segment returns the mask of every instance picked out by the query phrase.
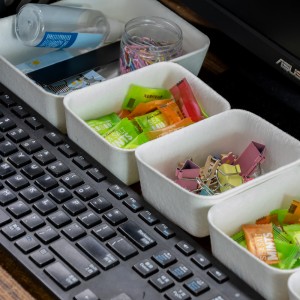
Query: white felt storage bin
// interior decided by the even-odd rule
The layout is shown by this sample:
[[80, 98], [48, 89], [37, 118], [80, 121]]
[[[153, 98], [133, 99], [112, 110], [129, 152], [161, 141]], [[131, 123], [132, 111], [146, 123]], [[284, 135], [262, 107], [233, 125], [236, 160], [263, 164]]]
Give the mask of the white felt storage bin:
[[[31, 106], [33, 107], [49, 121], [61, 130], [65, 132], [65, 117], [63, 107], [63, 97], [46, 92], [15, 67], [16, 65], [50, 51], [49, 49], [44, 49], [24, 46], [17, 39], [14, 33], [13, 27], [15, 16], [0, 19], [0, 30], [1, 34], [0, 41], [0, 81]], [[125, 23], [131, 19], [140, 16], [158, 16], [170, 19], [178, 24], [181, 28], [183, 32], [183, 46], [184, 54], [173, 61], [178, 63], [197, 75], [199, 72], [209, 46], [209, 38], [189, 23], [160, 3], [155, 0], [112, 0], [108, 1], [102, 0], [64, 0], [55, 3], [55, 5], [70, 5], [99, 10], [103, 12], [106, 16], [116, 19]], [[116, 64], [116, 77], [118, 74], [118, 64]]]
[[[138, 70], [120, 76], [93, 86], [73, 92], [65, 97], [64, 102], [66, 117], [67, 131], [70, 138], [78, 144], [126, 184], [136, 183], [139, 179], [134, 149], [129, 150], [115, 147], [109, 143], [86, 124], [85, 121], [91, 119], [106, 115], [112, 112], [119, 112], [126, 94], [129, 88], [130, 84], [134, 84], [151, 88], [164, 88], [169, 89], [183, 78], [186, 78], [192, 89], [196, 98], [201, 104], [210, 117], [217, 114], [230, 109], [229, 103], [196, 76], [186, 69], [176, 63], [170, 62], [160, 62]], [[162, 152], [165, 149], [159, 149], [157, 154]], [[199, 124], [207, 121], [203, 119]]]
[[246, 249], [241, 246], [231, 238], [233, 234], [241, 230], [241, 225], [255, 222], [259, 218], [268, 214], [272, 210], [280, 208], [289, 208], [290, 204], [293, 199], [300, 200], [300, 187], [299, 183], [300, 173], [300, 161], [297, 161], [279, 172], [275, 176], [250, 188], [211, 208], [208, 213], [209, 229], [210, 233], [212, 250], [213, 254], [227, 266], [268, 300], [285, 300], [289, 297], [287, 281], [290, 275], [299, 270], [299, 268], [288, 270], [278, 269], [271, 266], [260, 260]]
[[[191, 234], [198, 237], [209, 235], [207, 213], [210, 207], [260, 182], [277, 173], [282, 168], [300, 158], [300, 142], [255, 114], [246, 111], [233, 109], [207, 119], [201, 123], [196, 123], [162, 139], [158, 139], [140, 146], [136, 151], [136, 155], [140, 177], [142, 192], [146, 200], [172, 221]], [[183, 162], [191, 157], [196, 164], [204, 166], [208, 155], [215, 155], [231, 152], [239, 156], [252, 140], [266, 145], [266, 159], [262, 166], [265, 174], [239, 186], [219, 194], [208, 196], [201, 195], [190, 192], [174, 182], [176, 168], [179, 162]]]

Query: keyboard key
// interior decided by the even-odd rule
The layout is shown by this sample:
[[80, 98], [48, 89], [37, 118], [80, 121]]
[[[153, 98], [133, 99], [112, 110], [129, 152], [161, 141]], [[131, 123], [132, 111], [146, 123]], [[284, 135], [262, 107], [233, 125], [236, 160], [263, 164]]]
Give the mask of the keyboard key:
[[67, 188], [72, 189], [79, 186], [80, 185], [84, 183], [83, 179], [81, 177], [74, 173], [71, 173], [66, 175], [61, 178], [61, 181]]
[[58, 183], [55, 178], [50, 175], [46, 174], [41, 176], [37, 179], [36, 179], [35, 183], [43, 192], [48, 191], [58, 186]]
[[25, 118], [29, 116], [29, 112], [25, 109], [24, 108], [23, 106], [20, 105], [13, 107], [11, 110], [15, 115], [22, 119]]
[[106, 176], [100, 172], [98, 168], [92, 168], [87, 171], [87, 174], [97, 182], [101, 182], [102, 181], [107, 178], [106, 177]]
[[86, 235], [86, 231], [79, 225], [77, 223], [73, 223], [65, 227], [62, 231], [62, 233], [72, 241], [76, 240], [80, 238], [85, 235]]
[[106, 223], [102, 223], [104, 224], [99, 225], [92, 230], [92, 233], [98, 238], [102, 241], [105, 241], [116, 235], [116, 231], [107, 224]]
[[149, 279], [149, 283], [154, 287], [160, 292], [162, 292], [168, 289], [174, 285], [174, 281], [166, 274], [162, 272], [160, 272]]
[[38, 215], [35, 213], [33, 213], [25, 217], [21, 220], [21, 222], [28, 230], [32, 231], [37, 229], [45, 225], [45, 221]]
[[51, 190], [51, 192], [49, 194], [50, 197], [58, 203], [62, 203], [72, 198], [72, 196], [73, 196], [71, 192], [65, 188], [61, 186], [59, 186]]
[[146, 278], [152, 275], [157, 272], [158, 272], [158, 268], [153, 262], [148, 259], [146, 259], [138, 263], [136, 263], [133, 267], [133, 269], [140, 275], [144, 278]]
[[91, 164], [87, 161], [85, 157], [81, 156], [76, 156], [78, 157], [73, 158], [73, 160], [72, 160], [80, 169], [85, 170], [91, 167]]
[[56, 157], [49, 151], [45, 149], [42, 150], [34, 154], [33, 157], [40, 165], [44, 166], [56, 160]]
[[43, 169], [37, 164], [36, 163], [32, 163], [32, 164], [24, 166], [21, 170], [22, 173], [28, 178], [32, 180], [37, 178], [45, 173]]
[[5, 181], [7, 185], [15, 191], [17, 191], [24, 188], [29, 185], [29, 181], [23, 176], [21, 174], [17, 174], [15, 175], [14, 175]]
[[44, 138], [45, 138], [48, 142], [54, 146], [56, 146], [62, 144], [64, 140], [64, 138], [60, 135], [54, 132], [49, 132], [49, 134], [48, 132]]
[[0, 209], [0, 227], [1, 227], [10, 222], [11, 222], [11, 219], [9, 215], [8, 215]]
[[212, 267], [208, 270], [207, 274], [215, 280], [216, 282], [221, 283], [222, 283], [228, 280], [228, 276], [221, 271], [217, 268], [216, 267]]
[[16, 173], [16, 171], [13, 166], [12, 167], [9, 163], [5, 162], [2, 162], [0, 165], [0, 179], [5, 179], [12, 175]]
[[59, 177], [68, 173], [71, 170], [65, 164], [60, 161], [55, 161], [47, 166], [47, 170], [55, 177]]
[[145, 211], [143, 211], [139, 213], [139, 217], [149, 225], [153, 225], [159, 222], [159, 219], [149, 211], [147, 210]]
[[78, 215], [77, 219], [81, 224], [87, 228], [89, 228], [93, 227], [98, 224], [101, 223], [101, 218], [93, 212], [92, 211], [89, 211], [85, 212], [79, 216]]
[[127, 216], [120, 211], [120, 210], [115, 208], [109, 211], [104, 214], [103, 213], [103, 218], [107, 220], [110, 224], [115, 225], [115, 226], [118, 225], [127, 220]]
[[45, 244], [48, 244], [53, 241], [59, 238], [59, 234], [50, 226], [46, 226], [36, 231], [35, 235]]
[[124, 190], [118, 185], [112, 185], [112, 186], [108, 188], [108, 190], [113, 196], [119, 200], [120, 200], [128, 196], [127, 192]]
[[16, 106], [16, 103], [13, 98], [10, 95], [6, 94], [2, 94], [4, 95], [0, 95], [0, 100], [3, 105], [9, 108], [10, 107], [14, 106], [15, 104]]
[[168, 227], [168, 226], [164, 224], [160, 224], [154, 227], [155, 231], [156, 231], [162, 236], [166, 239], [169, 239], [175, 236], [175, 232]]
[[16, 195], [10, 190], [6, 188], [0, 190], [0, 204], [3, 206], [7, 205], [17, 200], [18, 199]]
[[91, 290], [87, 289], [82, 292], [78, 294], [74, 297], [74, 300], [99, 300], [99, 299]]
[[0, 154], [4, 157], [8, 156], [18, 151], [18, 149], [15, 144], [9, 141], [5, 141], [1, 143], [0, 144]]
[[7, 117], [3, 117], [1, 118], [0, 119], [0, 130], [3, 132], [10, 131], [8, 130], [12, 129], [16, 127], [16, 125], [13, 120]]
[[72, 199], [66, 202], [63, 206], [63, 207], [69, 214], [73, 216], [78, 215], [78, 214], [83, 212], [87, 209], [83, 202], [75, 198]]
[[55, 259], [51, 252], [49, 250], [45, 248], [42, 248], [32, 253], [29, 257], [38, 267], [42, 267], [54, 261]]
[[138, 252], [135, 248], [134, 246], [133, 246], [127, 241], [122, 237], [115, 237], [109, 241], [107, 245], [111, 249], [124, 260], [127, 260], [132, 257], [138, 254]]
[[98, 196], [98, 192], [92, 187], [89, 185], [84, 185], [79, 188], [77, 188], [74, 192], [81, 200], [86, 201], [87, 201], [93, 198]]
[[199, 278], [193, 278], [188, 281], [184, 283], [184, 287], [189, 291], [195, 296], [202, 294], [210, 289], [208, 285], [202, 280]]
[[76, 244], [78, 247], [92, 259], [97, 263], [105, 270], [106, 270], [110, 269], [118, 264], [119, 264], [119, 260], [101, 244], [94, 238], [91, 236], [86, 236], [78, 242]]
[[20, 144], [20, 148], [26, 152], [28, 154], [32, 154], [43, 149], [42, 145], [37, 141], [34, 139], [30, 139]]
[[14, 166], [17, 168], [20, 168], [30, 163], [31, 161], [30, 157], [25, 154], [24, 152], [20, 151], [8, 157], [8, 161]]
[[30, 186], [22, 190], [19, 194], [27, 203], [32, 203], [43, 197], [43, 193], [38, 189], [34, 186]]
[[75, 248], [68, 242], [64, 239], [59, 239], [50, 245], [50, 249], [75, 271], [85, 280], [89, 279], [100, 273], [98, 268], [89, 260], [84, 256]]
[[105, 198], [100, 196], [95, 199], [94, 199], [89, 202], [89, 206], [93, 208], [99, 214], [104, 212], [111, 208], [112, 208], [112, 204]]
[[165, 268], [171, 265], [177, 261], [177, 260], [173, 254], [166, 250], [163, 250], [153, 255], [152, 258], [157, 264], [163, 268]]
[[28, 133], [24, 131], [24, 130], [20, 128], [15, 128], [17, 129], [12, 130], [7, 133], [7, 136], [15, 143], [19, 143], [29, 138], [29, 137]]
[[15, 242], [15, 244], [20, 250], [26, 254], [27, 254], [35, 250], [40, 247], [40, 245], [34, 237], [30, 235], [27, 235], [23, 237], [22, 238]]
[[181, 282], [192, 276], [193, 274], [191, 270], [189, 268], [182, 264], [177, 264], [172, 266], [168, 269], [168, 273], [175, 279], [180, 282]]
[[33, 206], [42, 216], [46, 215], [56, 210], [57, 209], [57, 205], [51, 200], [47, 198], [45, 198], [36, 202]]
[[36, 117], [29, 117], [25, 119], [25, 123], [31, 127], [32, 129], [36, 130], [40, 129], [44, 127], [42, 123], [39, 121], [38, 121]]
[[188, 256], [192, 254], [196, 251], [194, 247], [187, 242], [185, 241], [181, 241], [179, 242], [174, 246], [180, 251], [180, 252], [187, 256]]
[[59, 285], [62, 289], [67, 290], [68, 290], [77, 285], [80, 283], [79, 279], [70, 271], [60, 262], [56, 262], [52, 264], [45, 268], [45, 273]]
[[199, 254], [195, 254], [191, 259], [194, 263], [202, 269], [206, 269], [211, 266], [211, 262], [203, 255], [198, 253]]
[[76, 155], [77, 153], [74, 149], [73, 150], [69, 144], [65, 144], [60, 146], [59, 145], [58, 150], [62, 153], [68, 158], [70, 158]]
[[5, 226], [6, 227], [2, 227], [1, 231], [9, 240], [13, 240], [17, 239], [22, 236], [26, 233], [22, 226], [21, 226], [15, 222], [14, 222], [10, 224]]
[[141, 202], [132, 197], [130, 197], [128, 198], [124, 200], [123, 199], [123, 204], [131, 210], [131, 211], [136, 212], [137, 212], [143, 209], [143, 207], [141, 203], [139, 203]]
[[125, 223], [119, 226], [119, 231], [123, 234], [131, 241], [142, 250], [144, 251], [151, 248], [156, 245], [156, 241], [149, 235], [139, 226], [133, 221], [130, 220]]
[[186, 291], [179, 287], [178, 287], [168, 291], [165, 295], [166, 299], [169, 300], [190, 300], [191, 298], [189, 294]]
[[51, 224], [55, 226], [56, 228], [60, 228], [71, 222], [71, 218], [64, 212], [59, 210], [48, 216], [47, 218]]
[[7, 207], [7, 211], [13, 216], [16, 218], [20, 218], [31, 212], [31, 210], [29, 206], [22, 201], [20, 200], [12, 204]]

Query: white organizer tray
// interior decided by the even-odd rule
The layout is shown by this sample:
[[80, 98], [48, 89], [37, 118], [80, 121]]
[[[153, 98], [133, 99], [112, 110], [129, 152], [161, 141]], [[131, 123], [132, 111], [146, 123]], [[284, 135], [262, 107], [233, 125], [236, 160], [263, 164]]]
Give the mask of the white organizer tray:
[[278, 172], [276, 176], [253, 187], [218, 204], [211, 208], [208, 214], [209, 228], [213, 255], [216, 257], [268, 300], [285, 300], [289, 299], [288, 280], [289, 276], [300, 269], [299, 268], [290, 270], [277, 269], [263, 262], [233, 240], [232, 241], [231, 235], [241, 230], [241, 224], [254, 223], [256, 219], [268, 214], [272, 210], [280, 208], [288, 208], [293, 199], [300, 200], [300, 187], [299, 183], [300, 173], [300, 160]]
[[[27, 60], [38, 56], [51, 50], [24, 46], [17, 39], [14, 33], [14, 25], [15, 16], [11, 16], [6, 18], [0, 19], [0, 30], [1, 34], [0, 41], [0, 81], [46, 118], [51, 123], [62, 131], [66, 131], [65, 118], [62, 101], [63, 97], [46, 92], [16, 68], [14, 66]], [[178, 63], [197, 75], [199, 72], [208, 49], [209, 45], [209, 38], [205, 35], [169, 9], [155, 0], [112, 0], [108, 1], [102, 0], [65, 0], [54, 3], [57, 5], [70, 5], [99, 10], [109, 17], [116, 19], [125, 23], [131, 19], [140, 16], [158, 16], [173, 20], [180, 26], [183, 32], [183, 46], [184, 54], [173, 61]]]
[[[164, 137], [145, 144], [136, 149], [136, 155], [142, 192], [146, 200], [173, 222], [194, 236], [203, 237], [209, 234], [207, 214], [210, 207], [261, 182], [274, 175], [287, 165], [300, 158], [300, 142], [265, 120], [254, 114], [246, 111], [233, 109], [219, 114]], [[266, 145], [266, 159], [262, 166], [265, 174], [239, 186], [219, 194], [210, 196], [198, 195], [183, 188], [174, 182], [176, 168], [179, 162], [183, 162], [191, 157], [196, 164], [204, 166], [208, 155], [217, 155], [231, 151], [236, 154], [241, 154], [252, 140]], [[223, 214], [230, 217], [234, 212], [230, 215]]]
[[[127, 150], [116, 147], [110, 144], [102, 137], [89, 127], [84, 121], [102, 116], [114, 112], [119, 112], [130, 84], [134, 84], [152, 88], [164, 88], [168, 89], [185, 77], [190, 85], [196, 97], [210, 117], [217, 114], [230, 109], [229, 103], [196, 76], [178, 64], [171, 62], [160, 62], [138, 70], [120, 76], [100, 84], [91, 86], [84, 89], [73, 92], [65, 97], [64, 102], [66, 117], [67, 130], [69, 137], [79, 145], [126, 184], [131, 184], [137, 182], [139, 178], [135, 156], [135, 149]], [[155, 155], [160, 155], [165, 150], [161, 147]], [[199, 128], [203, 122], [207, 120], [199, 121]]]

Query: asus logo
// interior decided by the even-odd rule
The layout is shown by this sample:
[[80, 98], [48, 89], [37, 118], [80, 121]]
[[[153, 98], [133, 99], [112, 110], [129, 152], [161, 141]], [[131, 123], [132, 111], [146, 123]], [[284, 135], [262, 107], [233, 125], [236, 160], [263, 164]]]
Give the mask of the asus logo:
[[287, 72], [294, 77], [299, 80], [300, 80], [300, 70], [299, 70], [295, 68], [293, 68], [293, 66], [284, 60], [283, 59], [279, 59], [276, 63], [277, 65], [280, 64], [280, 66], [283, 70]]

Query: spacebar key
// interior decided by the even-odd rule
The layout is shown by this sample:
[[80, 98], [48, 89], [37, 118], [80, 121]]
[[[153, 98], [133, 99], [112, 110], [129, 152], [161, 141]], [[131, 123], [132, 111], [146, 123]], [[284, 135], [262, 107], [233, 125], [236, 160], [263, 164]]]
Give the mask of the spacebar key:
[[98, 274], [99, 272], [98, 268], [85, 257], [75, 248], [64, 239], [60, 239], [50, 245], [50, 249], [54, 252], [64, 261], [80, 275], [85, 279], [88, 279]]

